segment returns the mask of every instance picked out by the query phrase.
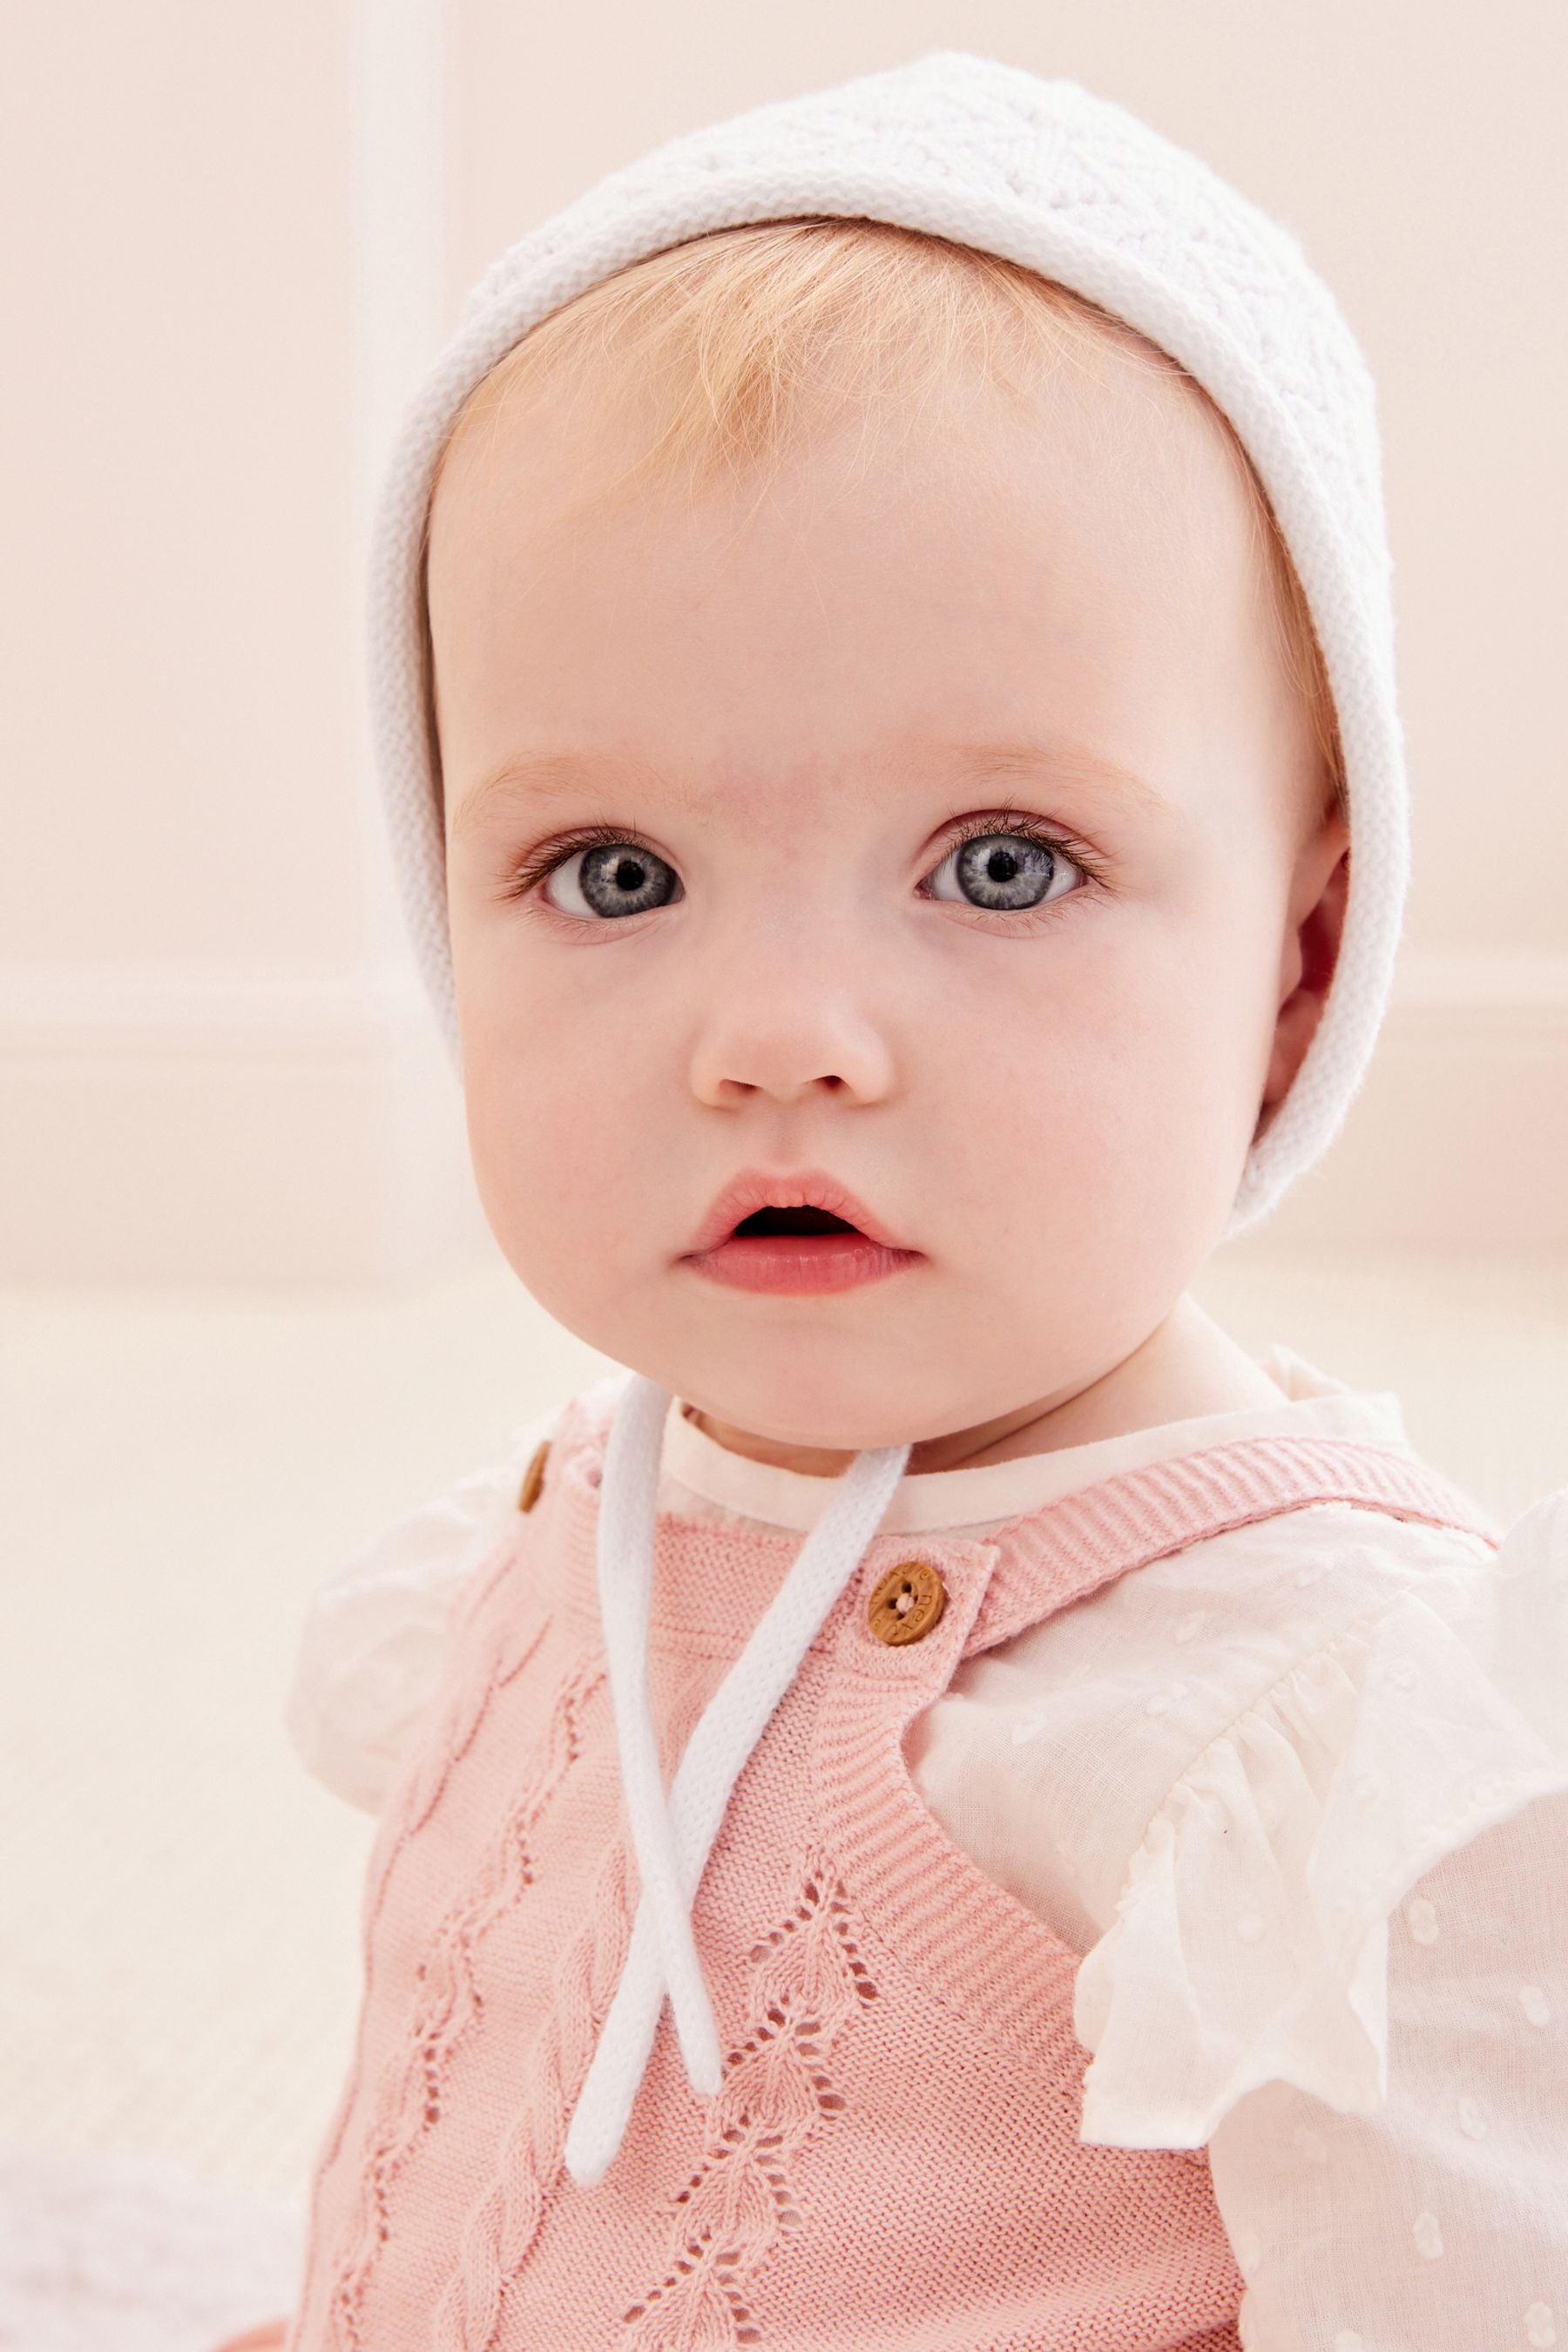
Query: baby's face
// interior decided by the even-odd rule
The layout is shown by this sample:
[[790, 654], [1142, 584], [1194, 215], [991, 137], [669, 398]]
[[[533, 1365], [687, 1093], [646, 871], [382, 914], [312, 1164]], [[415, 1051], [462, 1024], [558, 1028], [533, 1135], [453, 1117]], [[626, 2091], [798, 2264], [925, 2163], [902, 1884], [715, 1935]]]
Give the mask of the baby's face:
[[[449, 905], [470, 1146], [488, 1219], [521, 1282], [574, 1332], [724, 1422], [783, 1443], [837, 1449], [931, 1438], [1079, 1391], [1152, 1332], [1221, 1234], [1267, 1097], [1279, 1005], [1294, 985], [1292, 892], [1320, 795], [1310, 725], [1278, 648], [1263, 550], [1233, 456], [1192, 391], [1109, 354], [1100, 370], [1061, 369], [1025, 413], [977, 382], [867, 454], [854, 422], [829, 425], [776, 475], [691, 497], [666, 488], [615, 512], [574, 511], [646, 447], [646, 434], [591, 388], [521, 397], [456, 444], [432, 512], [429, 592], [446, 799]], [[767, 1199], [837, 1210], [860, 1234], [721, 1238]]]

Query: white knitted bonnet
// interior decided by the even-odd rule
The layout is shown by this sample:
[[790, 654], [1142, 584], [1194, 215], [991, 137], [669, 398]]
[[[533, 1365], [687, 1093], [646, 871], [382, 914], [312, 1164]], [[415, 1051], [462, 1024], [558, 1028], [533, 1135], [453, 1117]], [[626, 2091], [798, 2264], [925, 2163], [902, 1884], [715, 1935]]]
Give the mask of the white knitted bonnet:
[[470, 391], [532, 325], [614, 271], [708, 230], [807, 214], [870, 218], [966, 244], [1034, 269], [1116, 314], [1184, 365], [1232, 422], [1268, 495], [1303, 587], [1321, 643], [1341, 730], [1353, 847], [1343, 940], [1323, 1016], [1291, 1087], [1246, 1164], [1227, 1234], [1260, 1219], [1333, 1139], [1367, 1066], [1388, 995], [1408, 874], [1406, 793], [1394, 675], [1390, 577], [1373, 382], [1345, 320], [1292, 238], [1191, 154], [1079, 86], [963, 52], [942, 51], [679, 138], [606, 178], [503, 253], [468, 294], [458, 329], [407, 413], [384, 478], [371, 558], [369, 652], [374, 736], [402, 897], [420, 969], [454, 1060], [460, 1055], [445, 898], [444, 833], [422, 670], [421, 552], [432, 471], [447, 430]]

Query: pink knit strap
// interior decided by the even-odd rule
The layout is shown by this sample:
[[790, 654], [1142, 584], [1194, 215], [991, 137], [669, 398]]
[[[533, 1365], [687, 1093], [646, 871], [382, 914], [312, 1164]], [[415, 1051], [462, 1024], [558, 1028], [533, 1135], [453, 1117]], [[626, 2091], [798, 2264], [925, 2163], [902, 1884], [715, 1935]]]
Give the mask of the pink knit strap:
[[992, 1534], [988, 1540], [1002, 1549], [1005, 1565], [993, 1576], [963, 1648], [966, 1657], [1003, 1642], [1125, 1572], [1229, 1529], [1318, 1503], [1340, 1502], [1391, 1517], [1450, 1528], [1500, 1545], [1502, 1530], [1469, 1497], [1408, 1452], [1355, 1438], [1258, 1436], [1140, 1465], [1074, 1492]]

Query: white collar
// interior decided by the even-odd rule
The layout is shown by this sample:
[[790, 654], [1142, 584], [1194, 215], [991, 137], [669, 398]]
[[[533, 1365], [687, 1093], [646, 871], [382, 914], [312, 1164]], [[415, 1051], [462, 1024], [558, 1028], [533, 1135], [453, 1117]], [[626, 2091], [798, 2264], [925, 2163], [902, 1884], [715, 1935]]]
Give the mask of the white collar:
[[[1142, 1430], [978, 1467], [905, 1475], [881, 1524], [887, 1533], [973, 1532], [994, 1527], [1125, 1469], [1250, 1436], [1343, 1434], [1402, 1445], [1408, 1443], [1397, 1394], [1355, 1391], [1280, 1344], [1256, 1360], [1282, 1391], [1279, 1401], [1162, 1423]], [[679, 1401], [670, 1402], [661, 1457], [666, 1476], [691, 1496], [763, 1524], [803, 1531], [816, 1526], [837, 1481], [776, 1467], [725, 1449], [687, 1419]]]

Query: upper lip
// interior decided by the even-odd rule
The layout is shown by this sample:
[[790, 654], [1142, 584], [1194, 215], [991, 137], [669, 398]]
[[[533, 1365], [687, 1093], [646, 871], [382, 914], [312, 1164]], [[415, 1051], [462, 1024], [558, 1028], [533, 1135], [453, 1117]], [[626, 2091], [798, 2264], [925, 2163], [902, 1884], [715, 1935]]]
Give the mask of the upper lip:
[[717, 1247], [730, 1238], [736, 1225], [751, 1213], [764, 1208], [816, 1207], [855, 1226], [871, 1241], [891, 1248], [900, 1246], [857, 1197], [834, 1178], [821, 1171], [809, 1170], [783, 1172], [746, 1170], [737, 1174], [717, 1196], [703, 1219], [687, 1254], [694, 1255]]

